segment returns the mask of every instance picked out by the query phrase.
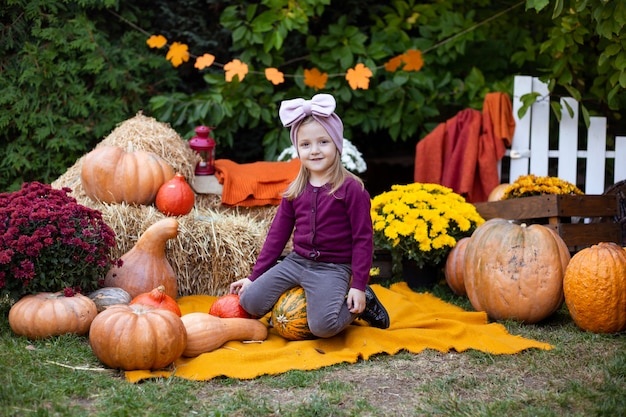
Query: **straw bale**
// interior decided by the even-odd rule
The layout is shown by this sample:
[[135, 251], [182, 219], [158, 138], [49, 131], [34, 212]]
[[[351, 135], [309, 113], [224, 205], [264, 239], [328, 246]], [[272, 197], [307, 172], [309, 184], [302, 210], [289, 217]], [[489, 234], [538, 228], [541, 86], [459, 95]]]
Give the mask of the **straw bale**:
[[[276, 211], [276, 206], [229, 208], [221, 204], [221, 196], [209, 194], [196, 194], [196, 203], [191, 213], [179, 217], [179, 235], [166, 243], [166, 256], [177, 276], [180, 296], [196, 294], [221, 295], [227, 293], [230, 283], [248, 275], [257, 257]], [[194, 174], [193, 170], [198, 157], [171, 127], [139, 113], [134, 117], [121, 123], [104, 139], [96, 146], [115, 145], [129, 149], [151, 151], [162, 157], [191, 182]], [[81, 184], [80, 175], [84, 155], [61, 176], [51, 184], [54, 188], [69, 187], [72, 191], [71, 195], [81, 204], [99, 210], [105, 221], [116, 233], [117, 246], [112, 250], [114, 258], [119, 258], [133, 247], [141, 235], [148, 227], [164, 217], [153, 205], [107, 204], [91, 200], [85, 193]]]

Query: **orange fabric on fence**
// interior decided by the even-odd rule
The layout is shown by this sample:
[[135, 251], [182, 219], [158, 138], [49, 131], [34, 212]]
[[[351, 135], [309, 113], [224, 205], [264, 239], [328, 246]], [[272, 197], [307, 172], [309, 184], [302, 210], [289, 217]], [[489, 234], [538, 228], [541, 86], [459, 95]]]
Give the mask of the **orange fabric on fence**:
[[223, 186], [222, 195], [222, 203], [229, 206], [247, 206], [279, 205], [282, 194], [298, 174], [300, 167], [300, 162], [297, 158], [287, 162], [275, 162], [265, 161], [243, 164], [239, 164], [230, 160], [220, 159], [215, 161], [216, 177]]
[[491, 190], [499, 184], [497, 164], [504, 154], [506, 147], [511, 145], [515, 126], [510, 99], [507, 93], [488, 93], [484, 99], [482, 115], [478, 110], [470, 109], [463, 110], [447, 121], [438, 125], [433, 131], [416, 144], [414, 175], [414, 182], [433, 183], [443, 185], [464, 196], [469, 203], [486, 201]]
[[[272, 329], [267, 340], [260, 343], [229, 342], [220, 348], [193, 358], [181, 358], [174, 363], [175, 370], [143, 370], [126, 372], [127, 381], [136, 382], [146, 378], [174, 376], [192, 380], [207, 380], [220, 376], [242, 379], [249, 379], [268, 374], [277, 374], [292, 370], [310, 370], [340, 363], [354, 363], [361, 359], [366, 360], [373, 355], [383, 353], [393, 355], [403, 350], [418, 353], [429, 348], [444, 352], [454, 351], [461, 352], [472, 349], [495, 354], [513, 354], [530, 348], [553, 349], [549, 344], [509, 334], [503, 324], [489, 323], [485, 312], [467, 312], [428, 293], [418, 293], [411, 290], [406, 283], [396, 283], [388, 289], [379, 285], [371, 286], [390, 314], [391, 324], [389, 329], [378, 329], [357, 323], [348, 327], [345, 331], [332, 338], [300, 341], [288, 341], [281, 337]], [[201, 295], [183, 297], [178, 300], [182, 314], [198, 311], [207, 312], [216, 297]]]

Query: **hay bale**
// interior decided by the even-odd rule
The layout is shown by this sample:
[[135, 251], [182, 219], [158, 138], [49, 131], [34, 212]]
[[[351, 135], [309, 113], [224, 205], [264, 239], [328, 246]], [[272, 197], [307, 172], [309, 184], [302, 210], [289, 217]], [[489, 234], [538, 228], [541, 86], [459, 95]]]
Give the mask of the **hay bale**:
[[[276, 206], [255, 207], [247, 208], [241, 207], [229, 208], [221, 204], [221, 195], [197, 194], [194, 208], [191, 213], [179, 217], [179, 233], [177, 238], [169, 240], [166, 245], [166, 256], [177, 276], [180, 296], [196, 294], [221, 295], [227, 293], [230, 283], [249, 274], [260, 250], [276, 210]], [[167, 125], [138, 113], [136, 116], [120, 124], [97, 146], [112, 145], [153, 152], [166, 160], [176, 170], [192, 182], [197, 156], [174, 130]], [[85, 193], [81, 184], [80, 175], [84, 155], [51, 185], [55, 188], [70, 187], [72, 196], [81, 204], [99, 210], [105, 221], [116, 233], [117, 246], [112, 250], [113, 257], [118, 258], [131, 249], [146, 229], [165, 216], [152, 205], [107, 204], [91, 200]]]

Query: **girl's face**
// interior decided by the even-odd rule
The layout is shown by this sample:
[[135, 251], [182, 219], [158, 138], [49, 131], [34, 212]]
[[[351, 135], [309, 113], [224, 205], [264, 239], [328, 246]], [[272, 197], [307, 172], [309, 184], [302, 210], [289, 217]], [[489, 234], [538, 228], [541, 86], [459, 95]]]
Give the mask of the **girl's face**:
[[304, 167], [308, 169], [311, 174], [311, 180], [320, 180], [324, 179], [327, 173], [332, 166], [337, 156], [337, 147], [325, 129], [319, 122], [314, 120], [302, 124], [299, 129], [297, 135], [297, 149], [300, 160]]

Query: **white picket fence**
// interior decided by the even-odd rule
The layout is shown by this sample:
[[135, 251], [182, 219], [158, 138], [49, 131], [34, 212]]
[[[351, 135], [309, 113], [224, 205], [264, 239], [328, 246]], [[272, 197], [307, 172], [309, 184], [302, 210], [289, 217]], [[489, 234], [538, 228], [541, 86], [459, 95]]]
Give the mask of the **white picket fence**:
[[[510, 158], [508, 177], [511, 183], [521, 175], [533, 174], [539, 176], [549, 176], [550, 159], [555, 159], [557, 164], [557, 177], [577, 185], [587, 194], [602, 194], [610, 185], [626, 179], [626, 136], [616, 136], [614, 149], [607, 149], [606, 130], [606, 119], [602, 117], [591, 117], [587, 137], [587, 149], [578, 149], [579, 123], [579, 106], [577, 101], [572, 98], [561, 98], [563, 109], [559, 128], [558, 149], [549, 149], [550, 99], [547, 86], [536, 77], [526, 76], [515, 76], [514, 83], [513, 111], [516, 122], [516, 127], [511, 148], [505, 153], [505, 158]], [[524, 95], [533, 92], [540, 93], [539, 97], [521, 120], [518, 116], [518, 111], [522, 105], [520, 98]], [[606, 167], [608, 159], [614, 159], [614, 174], [611, 182], [605, 185]], [[585, 158], [584, 183], [578, 180], [579, 164]], [[573, 116], [570, 115], [564, 102], [568, 103], [573, 110]], [[500, 162], [501, 179], [504, 174], [502, 170], [507, 165]]]

